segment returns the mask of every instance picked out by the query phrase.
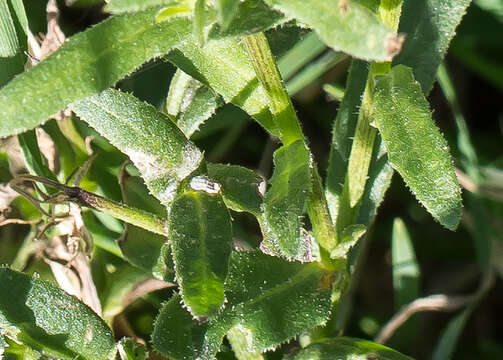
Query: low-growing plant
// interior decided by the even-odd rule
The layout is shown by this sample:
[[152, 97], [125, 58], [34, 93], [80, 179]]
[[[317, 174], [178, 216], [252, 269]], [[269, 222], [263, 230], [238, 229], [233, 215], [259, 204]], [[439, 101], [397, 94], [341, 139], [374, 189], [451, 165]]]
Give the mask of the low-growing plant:
[[[48, 31], [40, 44], [31, 33], [22, 0], [0, 0], [0, 137], [12, 136], [3, 143], [12, 163], [2, 176], [2, 181], [9, 181], [4, 209], [12, 201], [21, 218], [2, 220], [29, 224], [31, 229], [10, 266], [0, 268], [0, 359], [60, 358], [65, 359], [144, 359], [157, 353], [174, 359], [209, 359], [232, 352], [239, 359], [262, 359], [264, 353], [294, 339], [299, 341], [280, 352], [293, 359], [405, 359], [409, 357], [373, 342], [339, 336], [347, 309], [341, 301], [350, 285], [360, 242], [365, 238], [395, 171], [436, 222], [454, 231], [461, 218], [461, 193], [447, 143], [432, 119], [427, 97], [450, 42], [470, 0], [110, 0], [103, 9], [112, 16], [66, 40], [57, 23], [58, 10], [54, 1], [48, 3]], [[350, 62], [345, 89], [327, 89], [342, 99], [333, 127], [328, 166], [320, 170], [289, 97], [326, 69]], [[280, 144], [273, 154], [274, 170], [271, 178], [243, 166], [209, 162], [205, 153], [192, 142], [200, 129], [211, 132], [211, 126], [240, 131], [246, 113]], [[148, 345], [129, 338], [117, 341], [110, 327], [132, 301], [164, 288], [163, 294], [149, 299], [159, 310]], [[139, 67], [158, 60], [177, 66], [165, 97], [152, 105], [128, 93], [127, 81]], [[33, 256], [45, 259], [53, 276], [24, 275]], [[317, 67], [307, 68], [293, 81], [283, 82], [314, 59]], [[26, 172], [13, 169], [15, 146], [20, 149], [17, 158]], [[256, 242], [252, 219], [256, 219], [262, 238]], [[122, 191], [117, 194], [115, 175]]]

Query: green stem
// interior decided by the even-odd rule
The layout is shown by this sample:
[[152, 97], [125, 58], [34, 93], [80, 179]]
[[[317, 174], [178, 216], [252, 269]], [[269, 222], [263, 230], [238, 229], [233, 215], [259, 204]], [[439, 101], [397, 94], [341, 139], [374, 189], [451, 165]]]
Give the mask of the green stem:
[[[287, 145], [302, 139], [307, 149], [308, 148], [296, 114], [279, 72], [277, 65], [266, 38], [262, 32], [244, 37], [242, 42], [251, 60], [258, 78], [265, 90], [269, 99], [270, 109], [280, 131], [283, 144]], [[337, 241], [336, 234], [329, 212], [328, 207], [321, 180], [317, 170], [317, 166], [313, 164], [311, 175], [313, 182], [313, 188], [310, 194], [307, 206], [309, 216], [313, 225], [313, 230], [315, 237], [322, 248], [329, 251], [335, 247]], [[326, 262], [330, 263], [330, 259]]]
[[[338, 215], [337, 224], [338, 234], [345, 228], [353, 223], [358, 211], [358, 206], [365, 190], [376, 134], [377, 132], [375, 128], [371, 126], [372, 118], [372, 102], [375, 78], [378, 76], [386, 74], [391, 68], [391, 62], [371, 64], [363, 97], [351, 150], [341, 203], [341, 208]], [[383, 23], [395, 31], [397, 31], [401, 10], [403, 0], [381, 0], [380, 6], [378, 10], [378, 15]]]
[[241, 327], [235, 326], [227, 333], [227, 337], [237, 359], [240, 360], [264, 360], [263, 355], [259, 352], [253, 352], [249, 350], [249, 346], [247, 342], [247, 334]]
[[125, 205], [125, 204], [111, 200], [84, 190], [78, 187], [70, 187], [59, 183], [55, 181], [30, 175], [19, 175], [11, 181], [14, 185], [24, 182], [39, 182], [62, 192], [42, 202], [51, 203], [63, 203], [69, 201], [97, 210], [112, 216], [118, 219], [157, 234], [163, 235], [167, 235], [167, 225], [166, 220], [160, 218], [156, 215], [146, 211]]

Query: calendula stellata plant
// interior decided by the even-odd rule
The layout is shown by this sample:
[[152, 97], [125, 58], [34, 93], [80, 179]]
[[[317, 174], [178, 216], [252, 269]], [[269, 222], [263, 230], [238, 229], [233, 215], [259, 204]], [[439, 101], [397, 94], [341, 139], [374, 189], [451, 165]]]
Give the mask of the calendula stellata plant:
[[[260, 359], [283, 343], [297, 339], [286, 355], [293, 359], [409, 359], [405, 355], [373, 342], [339, 336], [347, 315], [341, 301], [350, 286], [359, 244], [366, 236], [395, 171], [438, 224], [454, 231], [461, 220], [461, 193], [446, 140], [432, 119], [426, 95], [470, 0], [109, 0], [103, 10], [111, 16], [66, 40], [57, 23], [58, 8], [53, 0], [48, 3], [48, 31], [41, 44], [33, 34], [21, 0], [0, 0], [0, 135], [18, 143], [26, 173], [12, 172], [11, 186], [30, 202], [14, 196], [31, 231], [12, 264], [0, 269], [0, 354], [6, 359], [144, 359], [156, 353], [173, 359], [212, 359], [231, 348], [237, 359]], [[318, 64], [301, 75], [312, 80], [320, 70], [350, 63], [345, 89], [330, 90], [342, 99], [333, 127], [328, 167], [319, 168], [289, 95], [303, 88], [303, 77], [284, 83], [311, 60]], [[231, 118], [231, 132], [240, 131], [243, 114], [257, 122], [279, 146], [273, 153], [274, 171], [269, 178], [247, 167], [210, 162], [193, 140], [199, 128], [213, 123], [230, 105], [241, 110]], [[110, 325], [133, 299], [167, 287], [147, 345], [127, 338], [117, 342]], [[153, 107], [115, 84], [131, 77], [140, 66], [158, 59], [177, 67], [164, 97]], [[60, 288], [40, 278], [22, 273], [32, 256], [46, 260]], [[239, 212], [257, 220], [261, 236], [258, 242], [244, 236]], [[44, 135], [57, 151], [52, 166], [41, 144]], [[109, 189], [117, 175], [121, 194]], [[119, 170], [115, 159], [124, 160]]]

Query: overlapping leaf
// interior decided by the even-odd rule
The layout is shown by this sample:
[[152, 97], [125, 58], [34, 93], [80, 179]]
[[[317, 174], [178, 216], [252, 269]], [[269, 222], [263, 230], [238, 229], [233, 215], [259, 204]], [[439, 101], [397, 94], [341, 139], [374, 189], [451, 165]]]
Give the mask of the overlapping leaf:
[[448, 149], [447, 143], [432, 120], [427, 101], [422, 93], [419, 83], [415, 81], [411, 69], [399, 64], [391, 69], [389, 73], [378, 81], [375, 89], [373, 114], [375, 119], [375, 123], [379, 130], [387, 150], [389, 159], [394, 169], [398, 171], [417, 198], [426, 208], [441, 224], [450, 229], [455, 229], [460, 221], [461, 211], [461, 196], [460, 189]]
[[243, 253], [232, 253], [228, 279], [226, 283], [228, 302], [223, 313], [208, 323], [199, 324], [191, 319], [190, 314], [179, 305], [180, 299], [175, 297], [163, 307], [157, 319], [153, 336], [154, 348], [160, 352], [175, 359], [189, 359], [193, 358], [212, 359], [218, 350], [223, 337], [230, 329], [236, 326], [246, 334], [247, 348], [250, 352], [260, 352], [277, 346], [302, 332], [324, 323], [329, 316], [332, 278], [330, 274], [311, 264], [290, 263], [278, 258], [267, 256], [259, 252]]
[[108, 90], [98, 95], [92, 96], [71, 105], [72, 109], [83, 119], [120, 150], [128, 155], [139, 171], [151, 193], [164, 205], [169, 207], [176, 193], [178, 184], [198, 168], [202, 160], [202, 154], [184, 135], [168, 117], [160, 113], [152, 106], [142, 102], [130, 95], [113, 90]]
[[290, 360], [329, 360], [333, 359], [344, 360], [367, 360], [371, 359], [388, 360], [411, 360], [413, 359], [383, 345], [360, 339], [344, 337], [324, 340], [320, 342], [314, 343], [301, 350], [295, 355], [287, 358]]
[[19, 45], [15, 27], [12, 18], [7, 0], [0, 0], [0, 58], [11, 57], [15, 56], [19, 49]]
[[393, 45], [396, 41], [396, 35], [379, 21], [376, 15], [366, 7], [357, 2], [352, 1], [329, 2], [322, 0], [309, 1], [299, 0], [266, 0], [266, 3], [290, 17], [308, 25], [316, 31], [324, 42], [335, 50], [344, 52], [357, 58], [382, 62], [391, 60], [397, 50]]
[[277, 150], [274, 155], [275, 171], [270, 181], [271, 187], [264, 196], [262, 225], [264, 237], [261, 247], [265, 252], [292, 259], [303, 261], [312, 261], [312, 239], [303, 228], [302, 218], [311, 187], [311, 161], [309, 151], [301, 139], [291, 144], [284, 146]]
[[230, 215], [219, 192], [203, 188], [207, 186], [219, 186], [202, 177], [197, 177], [191, 180], [192, 191], [186, 191], [175, 199], [172, 206], [169, 219], [169, 238], [172, 249], [175, 266], [176, 278], [180, 288], [184, 303], [192, 314], [197, 317], [204, 317], [216, 315], [225, 303], [224, 282], [227, 274], [232, 242], [232, 229]]
[[163, 55], [190, 35], [191, 24], [188, 19], [177, 17], [163, 23], [154, 23], [153, 19], [157, 10], [155, 8], [144, 12], [113, 17], [69, 39], [60, 49], [38, 65], [10, 82], [0, 90], [0, 136], [16, 134], [36, 126], [45, 121], [52, 115], [72, 102], [93, 94], [103, 91], [150, 59]]
[[0, 268], [0, 328], [5, 335], [34, 349], [50, 356], [65, 359], [96, 359], [109, 360], [114, 358], [116, 350], [111, 330], [91, 309], [72, 296], [44, 281], [33, 278], [6, 268]]
[[456, 28], [460, 22], [471, 0], [446, 1], [442, 0], [426, 0], [424, 1], [404, 1], [400, 23], [399, 32], [405, 34], [407, 38], [402, 50], [395, 60], [395, 64], [403, 64], [412, 68], [416, 79], [420, 84], [424, 93], [428, 93], [432, 86], [439, 66], [455, 33]]

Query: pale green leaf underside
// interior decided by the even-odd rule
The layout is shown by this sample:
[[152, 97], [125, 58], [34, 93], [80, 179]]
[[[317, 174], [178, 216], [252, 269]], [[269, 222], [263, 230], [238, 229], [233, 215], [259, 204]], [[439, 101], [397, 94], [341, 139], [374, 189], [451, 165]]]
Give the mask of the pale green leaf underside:
[[392, 44], [396, 37], [393, 32], [382, 24], [374, 13], [364, 6], [354, 1], [336, 1], [316, 0], [312, 1], [298, 0], [265, 0], [269, 5], [290, 17], [308, 25], [314, 29], [325, 43], [337, 51], [341, 51], [357, 58], [382, 62], [391, 60], [394, 54], [394, 50]]
[[0, 90], [0, 137], [19, 133], [35, 127], [45, 121], [52, 115], [72, 102], [106, 89], [147, 61], [151, 59], [165, 54], [191, 34], [190, 20], [183, 18], [177, 18], [158, 24], [152, 21], [158, 9], [152, 9], [147, 11], [133, 14], [112, 17], [97, 25], [70, 38], [61, 48], [39, 64], [13, 80]]
[[444, 57], [450, 42], [455, 34], [455, 30], [472, 0], [430, 0], [416, 1], [404, 1], [400, 23], [399, 32], [404, 33], [407, 37], [402, 50], [395, 60], [396, 64], [403, 64], [412, 68], [416, 79], [421, 85], [423, 92], [428, 93], [432, 87], [440, 63]]
[[223, 313], [205, 324], [199, 324], [190, 318], [190, 314], [179, 305], [180, 299], [176, 297], [164, 306], [156, 322], [153, 338], [154, 347], [162, 353], [175, 359], [190, 359], [195, 358], [212, 359], [219, 348], [223, 337], [230, 329], [236, 326], [247, 335], [247, 346], [250, 352], [260, 352], [273, 348], [303, 332], [325, 323], [330, 313], [332, 277], [314, 264], [291, 263], [275, 257], [267, 256], [259, 252], [241, 253], [233, 252], [226, 287], [228, 302]]
[[190, 138], [199, 128], [203, 123], [214, 115], [218, 107], [224, 103], [220, 97], [214, 91], [181, 70], [177, 70], [170, 84], [169, 92], [166, 101], [166, 111], [176, 119], [177, 125], [187, 138]]
[[63, 359], [74, 359], [105, 360], [113, 358], [116, 351], [111, 329], [91, 309], [72, 296], [48, 283], [11, 270], [7, 268], [0, 268], [0, 330], [6, 332], [6, 336], [11, 337], [38, 351]]
[[204, 191], [187, 191], [177, 197], [173, 203], [169, 218], [169, 238], [174, 258], [176, 278], [185, 304], [191, 313], [197, 317], [205, 317], [214, 315], [219, 312], [225, 302], [224, 289], [224, 282], [227, 274], [232, 242], [232, 228], [230, 215], [222, 199], [220, 194], [211, 194]]
[[178, 0], [109, 0], [104, 8], [105, 11], [115, 14], [119, 14], [127, 12], [136, 12], [148, 9], [149, 8], [164, 5], [168, 5], [175, 4], [181, 2]]
[[339, 337], [332, 339], [327, 339], [320, 342], [312, 344], [301, 350], [294, 356], [287, 358], [290, 360], [330, 360], [334, 359], [343, 360], [368, 360], [372, 359], [381, 360], [411, 360], [413, 359], [383, 345], [360, 339], [344, 337]]
[[421, 90], [419, 83], [415, 81], [411, 69], [401, 64], [392, 68], [390, 72], [377, 82], [373, 102], [374, 106], [373, 110], [374, 118], [387, 150], [390, 163], [397, 170], [416, 197], [433, 216], [437, 220], [448, 229], [455, 229], [460, 221], [461, 211], [461, 193], [446, 141], [432, 120], [428, 104]]
[[274, 154], [275, 170], [270, 180], [271, 188], [266, 192], [262, 206], [263, 210], [261, 225], [264, 238], [261, 247], [265, 252], [295, 260], [309, 261], [311, 252], [311, 239], [302, 228], [303, 224], [302, 219], [311, 187], [310, 165], [311, 161], [309, 151], [301, 139], [291, 144], [280, 148]]
[[226, 102], [230, 102], [241, 108], [254, 118], [267, 130], [276, 137], [279, 133], [268, 107], [268, 99], [263, 89], [255, 75], [255, 72], [241, 44], [234, 40], [211, 40], [202, 48], [192, 41], [188, 41], [178, 46], [176, 50], [169, 55], [168, 59], [185, 72], [211, 88], [223, 97]]
[[73, 111], [121, 151], [127, 155], [138, 169], [152, 195], [156, 197], [163, 205], [169, 207], [176, 193], [178, 184], [198, 168], [202, 160], [202, 153], [184, 135], [167, 116], [159, 112], [152, 106], [142, 102], [131, 95], [114, 90], [108, 90], [100, 94], [92, 96], [71, 105]]

